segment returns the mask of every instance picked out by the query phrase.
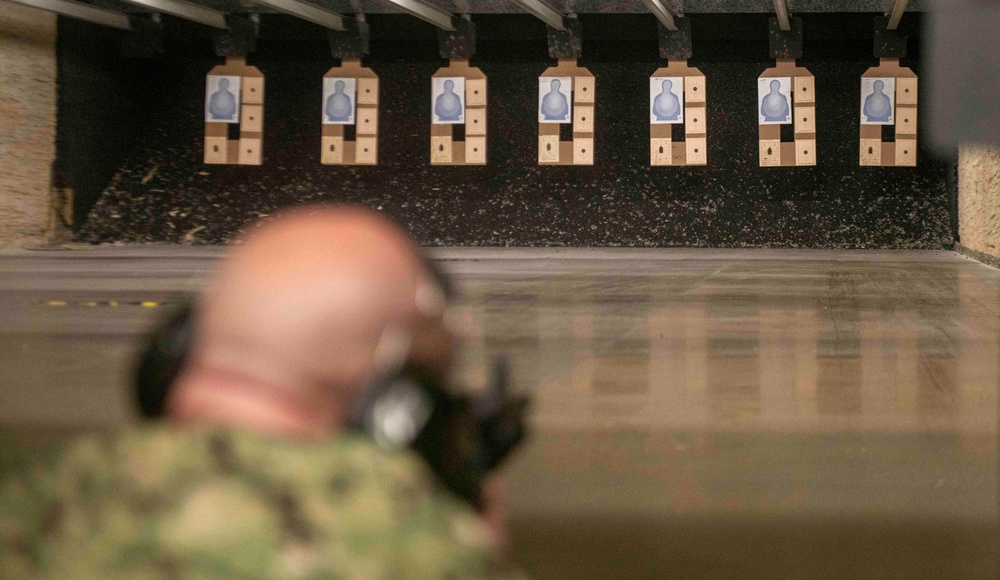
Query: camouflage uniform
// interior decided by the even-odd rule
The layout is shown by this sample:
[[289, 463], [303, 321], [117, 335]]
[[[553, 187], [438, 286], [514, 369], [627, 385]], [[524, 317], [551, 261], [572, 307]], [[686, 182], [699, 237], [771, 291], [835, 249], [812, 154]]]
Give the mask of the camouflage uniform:
[[99, 578], [103, 579], [216, 578], [352, 578], [381, 579], [488, 578], [493, 556], [485, 529], [472, 511], [458, 499], [439, 490], [419, 457], [408, 454], [388, 454], [361, 437], [342, 437], [320, 444], [302, 444], [225, 431], [191, 431], [156, 425], [109, 436], [87, 437], [71, 445], [50, 466], [37, 465], [26, 475], [7, 479], [0, 488], [0, 578]]

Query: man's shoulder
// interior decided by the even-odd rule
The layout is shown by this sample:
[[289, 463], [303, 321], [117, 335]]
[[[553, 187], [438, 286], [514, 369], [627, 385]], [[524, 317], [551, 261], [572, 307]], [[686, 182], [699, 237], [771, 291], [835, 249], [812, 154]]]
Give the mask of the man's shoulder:
[[79, 476], [113, 477], [130, 481], [142, 488], [155, 488], [226, 476], [241, 477], [291, 488], [310, 487], [318, 480], [334, 481], [333, 490], [347, 483], [369, 483], [378, 488], [386, 484], [412, 486], [433, 490], [437, 488], [431, 473], [417, 455], [407, 452], [386, 453], [365, 437], [345, 435], [321, 442], [307, 443], [270, 438], [231, 430], [181, 429], [164, 424], [155, 424], [119, 430], [113, 433], [87, 436], [76, 439], [51, 458], [46, 467], [60, 477]]
[[[419, 458], [409, 453], [385, 453], [364, 437], [343, 436], [321, 443], [295, 443], [230, 431], [190, 431], [159, 425], [124, 430], [112, 435], [84, 438], [70, 444], [51, 467], [35, 474], [31, 488], [30, 509], [10, 510], [0, 506], [0, 528], [7, 517], [6, 539], [26, 545], [74, 546], [77, 561], [116, 563], [117, 569], [138, 572], [146, 566], [195, 572], [219, 568], [232, 577], [260, 575], [262, 569], [277, 577], [331, 573], [349, 576], [430, 577], [457, 569], [470, 578], [481, 575], [491, 554], [483, 527], [468, 506], [441, 490]], [[60, 554], [38, 547], [33, 553], [59, 570]]]

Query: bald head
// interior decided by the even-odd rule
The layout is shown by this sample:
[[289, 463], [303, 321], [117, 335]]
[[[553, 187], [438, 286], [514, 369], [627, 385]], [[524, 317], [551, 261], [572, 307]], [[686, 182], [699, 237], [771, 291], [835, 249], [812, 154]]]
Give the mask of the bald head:
[[358, 391], [377, 375], [402, 363], [417, 342], [425, 341], [417, 335], [428, 320], [439, 319], [444, 300], [423, 264], [418, 249], [399, 227], [374, 211], [352, 206], [324, 206], [291, 211], [255, 228], [222, 265], [201, 298], [195, 317], [195, 334], [191, 363], [181, 379], [167, 410], [179, 418], [240, 415], [238, 422], [245, 424], [246, 416], [278, 414], [293, 422], [305, 419], [333, 429]]

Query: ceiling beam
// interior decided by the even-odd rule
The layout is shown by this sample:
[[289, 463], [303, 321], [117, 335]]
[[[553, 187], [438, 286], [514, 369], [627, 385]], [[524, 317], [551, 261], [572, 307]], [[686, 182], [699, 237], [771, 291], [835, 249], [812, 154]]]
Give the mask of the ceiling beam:
[[786, 31], [791, 31], [790, 16], [787, 3], [787, 0], [773, 0], [774, 7], [781, 30]]
[[122, 13], [68, 0], [11, 0], [17, 3], [55, 13], [60, 15], [101, 25], [126, 30], [131, 30], [128, 16]]
[[528, 12], [543, 21], [550, 27], [557, 30], [566, 30], [563, 21], [563, 15], [539, 0], [514, 0], [515, 3]]
[[212, 27], [226, 29], [225, 14], [210, 8], [182, 0], [124, 0], [129, 3], [150, 8], [158, 12], [199, 23]]
[[415, 0], [382, 0], [409, 14], [427, 22], [442, 30], [451, 31], [455, 31], [451, 21], [452, 15], [436, 8]]
[[252, 0], [256, 3], [319, 25], [335, 31], [345, 31], [343, 17], [336, 13], [315, 5], [298, 0]]
[[678, 31], [673, 14], [666, 7], [661, 0], [642, 0], [646, 6], [663, 25], [668, 30], [674, 32]]
[[893, 0], [892, 4], [889, 10], [885, 15], [889, 18], [888, 29], [891, 30], [896, 30], [905, 11], [910, 0]]

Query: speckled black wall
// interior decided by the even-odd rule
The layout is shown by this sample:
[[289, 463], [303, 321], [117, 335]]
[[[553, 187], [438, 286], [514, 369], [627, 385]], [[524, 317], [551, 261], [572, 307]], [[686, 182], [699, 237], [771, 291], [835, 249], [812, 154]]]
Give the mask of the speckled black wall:
[[145, 121], [152, 109], [160, 104], [159, 95], [163, 94], [161, 62], [154, 60], [124, 59], [119, 48], [120, 31], [60, 16], [58, 23], [57, 59], [58, 63], [57, 158], [53, 176], [56, 187], [72, 188], [75, 193], [74, 222], [81, 225], [87, 217], [87, 212], [100, 195], [134, 145], [137, 137], [149, 128]]
[[[703, 168], [651, 168], [648, 164], [647, 78], [659, 65], [655, 21], [648, 15], [584, 17], [584, 63], [597, 77], [595, 166], [591, 167], [537, 167], [536, 76], [549, 66], [543, 24], [528, 16], [475, 17], [479, 39], [476, 64], [489, 78], [489, 164], [485, 167], [430, 167], [429, 162], [429, 76], [440, 66], [434, 29], [412, 18], [370, 17], [373, 32], [371, 66], [382, 79], [379, 167], [332, 167], [319, 164], [320, 78], [332, 64], [322, 30], [280, 17], [265, 18], [257, 52], [248, 59], [266, 75], [264, 166], [206, 166], [201, 163], [204, 75], [215, 62], [200, 33], [177, 35], [159, 66], [172, 81], [166, 104], [149, 117], [147, 130], [93, 208], [77, 237], [83, 241], [161, 241], [222, 242], [234, 236], [249, 220], [291, 204], [321, 200], [350, 200], [372, 205], [402, 220], [422, 243], [431, 245], [724, 246], [943, 248], [953, 243], [946, 163], [921, 150], [918, 168], [860, 168], [857, 160], [859, 77], [871, 65], [872, 15], [805, 15], [805, 65], [817, 76], [818, 167], [762, 169], [757, 162], [756, 77], [774, 62], [767, 58], [767, 15], [693, 16], [694, 61], [707, 76], [709, 165]], [[910, 66], [919, 67], [919, 41], [912, 37]]]

